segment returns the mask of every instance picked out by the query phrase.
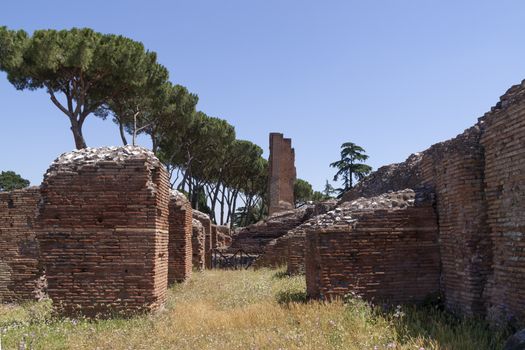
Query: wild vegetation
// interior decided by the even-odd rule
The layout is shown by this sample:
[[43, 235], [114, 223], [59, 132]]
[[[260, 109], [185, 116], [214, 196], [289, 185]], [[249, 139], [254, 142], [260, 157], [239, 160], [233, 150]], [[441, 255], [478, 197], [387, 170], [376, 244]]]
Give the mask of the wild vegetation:
[[94, 320], [57, 318], [51, 314], [50, 301], [20, 305], [0, 305], [0, 334], [4, 348], [9, 349], [370, 349], [432, 349], [477, 350], [501, 348], [506, 334], [500, 331], [490, 330], [484, 322], [476, 319], [459, 319], [443, 312], [437, 306], [413, 307], [399, 307], [387, 310], [372, 306], [357, 297], [350, 296], [343, 301], [328, 303], [306, 300], [304, 276], [287, 277], [282, 270], [272, 270], [242, 271], [208, 270], [202, 273], [195, 273], [191, 280], [170, 289], [166, 309], [156, 314], [126, 319]]
[[29, 181], [23, 178], [18, 174], [13, 171], [2, 171], [0, 174], [0, 192], [5, 191], [11, 191], [17, 189], [21, 189], [29, 186]]

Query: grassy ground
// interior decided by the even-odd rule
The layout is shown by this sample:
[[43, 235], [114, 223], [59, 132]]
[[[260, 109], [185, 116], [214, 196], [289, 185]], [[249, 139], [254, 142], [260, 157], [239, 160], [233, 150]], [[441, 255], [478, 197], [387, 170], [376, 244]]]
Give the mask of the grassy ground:
[[244, 271], [225, 271], [215, 270], [195, 274], [191, 281], [174, 287], [169, 291], [168, 303], [165, 310], [153, 315], [139, 316], [132, 319], [93, 320], [95, 321], [56, 318], [51, 315], [49, 302], [35, 303], [19, 306], [0, 306], [0, 335], [3, 349], [229, 349], [454, 349], [500, 349], [505, 334], [489, 331], [484, 323], [474, 320], [457, 320], [434, 309], [399, 308], [390, 312], [382, 312], [357, 299], [331, 303], [305, 302], [305, 277], [285, 277], [282, 272], [274, 270]]

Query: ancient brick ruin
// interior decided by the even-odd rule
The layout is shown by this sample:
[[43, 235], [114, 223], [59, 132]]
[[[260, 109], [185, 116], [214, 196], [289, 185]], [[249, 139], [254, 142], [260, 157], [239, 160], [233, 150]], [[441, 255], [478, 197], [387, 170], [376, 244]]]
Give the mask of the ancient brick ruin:
[[168, 285], [177, 282], [182, 282], [191, 277], [192, 269], [192, 241], [193, 229], [192, 208], [188, 199], [180, 192], [172, 190], [169, 206], [169, 233], [168, 256]]
[[295, 172], [291, 142], [278, 134], [271, 134], [271, 160], [270, 201], [273, 213], [266, 220], [239, 230], [232, 238], [227, 227], [213, 225], [208, 215], [193, 210], [182, 194], [170, 191], [166, 171], [158, 159], [149, 151], [133, 146], [85, 149], [63, 154], [48, 169], [41, 187], [0, 194], [0, 301], [35, 300], [47, 293], [59, 310], [66, 314], [101, 315], [127, 315], [160, 308], [165, 300], [168, 283], [185, 281], [191, 274], [191, 268], [212, 267], [212, 250], [239, 250], [262, 255], [255, 263], [257, 267], [287, 265], [289, 274], [305, 272], [309, 296], [328, 299], [355, 292], [369, 299], [398, 303], [420, 302], [430, 295], [443, 293], [446, 308], [460, 314], [485, 316], [496, 321], [525, 323], [525, 198], [525, 82], [510, 89], [493, 108], [462, 134], [409, 157], [405, 162], [382, 167], [345, 194], [340, 202], [292, 209]]
[[525, 81], [520, 85], [514, 86], [503, 96], [498, 104], [479, 121], [482, 132], [480, 141], [484, 151], [484, 179], [487, 216], [486, 221], [490, 235], [489, 251], [481, 249], [471, 258], [480, 259], [479, 254], [490, 261], [491, 270], [488, 277], [484, 295], [488, 316], [497, 320], [518, 320], [525, 324], [525, 197], [525, 161]]
[[[204, 263], [202, 269], [207, 268], [211, 268], [212, 262], [212, 222], [209, 215], [196, 210], [193, 210], [193, 218], [200, 222], [203, 230], [202, 237], [199, 237], [193, 240], [194, 244], [194, 249], [197, 255], [194, 255], [194, 267], [196, 263], [199, 270], [200, 268], [201, 259]], [[202, 251], [203, 256], [200, 255]]]
[[448, 308], [465, 314], [476, 314], [483, 313], [484, 307], [481, 297], [490, 268], [491, 252], [489, 235], [486, 223], [486, 203], [484, 199], [483, 168], [484, 164], [483, 149], [479, 143], [480, 135], [480, 127], [473, 127], [454, 139], [437, 144], [422, 153], [420, 166], [423, 182], [430, 185], [435, 190], [437, 201], [437, 212], [439, 217], [440, 237], [440, 245], [442, 268], [442, 290], [445, 295], [445, 303]]
[[229, 227], [224, 225], [217, 225], [216, 228], [217, 236], [216, 241], [216, 248], [223, 250], [227, 249], [231, 244], [232, 242], [231, 231]]
[[205, 231], [203, 226], [201, 222], [193, 218], [192, 221], [192, 264], [194, 268], [200, 271], [205, 270]]
[[[407, 187], [416, 189], [422, 184], [435, 192], [435, 210], [438, 220], [439, 237], [440, 283], [438, 288], [432, 283], [427, 284], [444, 295], [446, 308], [460, 314], [487, 316], [491, 321], [525, 324], [525, 217], [522, 213], [525, 206], [523, 185], [525, 178], [525, 81], [507, 91], [498, 104], [481, 118], [476, 125], [453, 139], [435, 145], [423, 152], [411, 156], [403, 163], [382, 167], [345, 195], [340, 205], [344, 207], [349, 201]], [[356, 246], [363, 254], [368, 250], [380, 257], [391, 253], [376, 234], [386, 228], [402, 227], [422, 215], [418, 206], [411, 209], [396, 210], [396, 214], [413, 212], [411, 217], [406, 217], [402, 225], [382, 225], [392, 219], [390, 211], [373, 225], [370, 237], [365, 238], [357, 233], [359, 227], [367, 227], [362, 218], [357, 219], [357, 226], [345, 235], [337, 231], [336, 225], [307, 229], [306, 252], [306, 271], [310, 294], [328, 297], [346, 289], [377, 297], [372, 287], [362, 289], [360, 282], [352, 279], [370, 262], [352, 258], [351, 251]], [[423, 225], [431, 232], [430, 215], [427, 211], [425, 222], [408, 226], [404, 234], [413, 235], [416, 240], [424, 238], [423, 234], [410, 231]], [[380, 280], [382, 295], [396, 289], [394, 280]], [[407, 259], [400, 256], [390, 262], [392, 271], [401, 268]], [[400, 270], [399, 277], [420, 284], [420, 279]], [[401, 235], [387, 244], [402, 251]], [[381, 209], [371, 211], [371, 217], [381, 216]], [[386, 296], [394, 301], [404, 301], [394, 295]], [[374, 266], [382, 266], [376, 259], [372, 259]], [[430, 248], [430, 241], [425, 241], [424, 247]]]
[[42, 198], [39, 220], [41, 228], [38, 235], [42, 264], [45, 269], [48, 285], [47, 293], [57, 307], [67, 314], [79, 313], [89, 316], [120, 314], [125, 315], [157, 309], [162, 306], [166, 298], [168, 266], [168, 218], [169, 190], [167, 173], [153, 153], [140, 148], [127, 146], [118, 148], [83, 149], [64, 154], [52, 164], [45, 175], [41, 188]]
[[8, 192], [0, 192], [0, 303], [38, 299], [42, 297], [43, 287], [42, 275], [39, 266], [35, 221], [37, 214], [37, 206], [40, 199], [40, 190], [37, 186], [25, 189]]
[[260, 254], [264, 252], [265, 248], [271, 241], [284, 235], [290, 230], [296, 227], [312, 216], [313, 211], [313, 207], [305, 206], [297, 209], [277, 213], [260, 222], [240, 229], [233, 238], [230, 251], [234, 252], [240, 249], [251, 254]]
[[263, 221], [246, 227], [239, 230], [232, 243], [232, 249], [242, 249], [249, 253], [256, 254], [260, 254], [254, 265], [256, 267], [275, 267], [283, 265], [287, 263], [288, 258], [289, 244], [297, 244], [297, 239], [290, 240], [290, 238], [295, 237], [297, 232], [305, 233], [301, 229], [305, 222], [317, 215], [323, 214], [335, 207], [336, 203], [333, 199], [313, 205], [305, 205], [296, 209], [272, 215]]
[[283, 134], [277, 133], [270, 133], [269, 179], [268, 191], [269, 195], [269, 215], [282, 211], [289, 210], [294, 208], [294, 183], [296, 179], [295, 158], [294, 150], [291, 146], [291, 139], [283, 137]]
[[407, 190], [369, 199], [360, 203], [351, 202], [349, 206], [342, 206], [327, 214], [319, 216], [306, 230], [306, 253], [305, 257], [307, 284], [307, 292], [310, 297], [321, 297], [329, 300], [335, 297], [342, 297], [351, 292], [356, 293], [374, 301], [385, 301], [397, 303], [420, 302], [439, 289], [440, 266], [437, 219], [431, 198], [424, 193], [419, 193], [416, 199], [413, 191]]

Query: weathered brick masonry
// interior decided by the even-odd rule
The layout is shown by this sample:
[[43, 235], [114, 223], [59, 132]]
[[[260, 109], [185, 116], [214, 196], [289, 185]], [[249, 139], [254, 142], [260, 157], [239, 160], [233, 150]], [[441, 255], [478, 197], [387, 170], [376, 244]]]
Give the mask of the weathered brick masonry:
[[488, 316], [496, 321], [509, 320], [519, 321], [521, 325], [525, 324], [525, 82], [508, 90], [497, 105], [480, 120], [483, 130], [481, 142], [485, 150], [485, 192], [488, 205], [488, 216], [487, 220], [490, 231], [493, 253], [492, 272], [485, 293], [487, 301]]
[[[197, 220], [202, 224], [204, 231], [204, 245], [203, 249], [204, 253], [205, 268], [211, 268], [212, 262], [212, 223], [209, 215], [199, 211], [195, 210], [193, 212], [193, 218]], [[198, 240], [194, 242], [198, 245]], [[200, 248], [196, 248], [199, 250], [200, 252]]]
[[254, 268], [271, 267], [279, 267], [287, 263], [288, 243], [289, 238], [287, 234], [286, 234], [278, 238], [272, 240], [264, 247], [264, 251], [257, 260], [253, 264]]
[[[437, 144], [422, 153], [411, 156], [406, 162], [383, 167], [344, 197], [349, 200], [362, 195], [375, 195], [379, 191], [396, 189], [405, 184], [413, 189], [421, 183], [434, 188], [436, 200], [436, 210], [438, 214], [441, 269], [441, 290], [444, 294], [447, 308], [462, 314], [486, 315], [491, 319], [502, 321], [514, 320], [519, 324], [525, 324], [525, 216], [523, 209], [525, 205], [525, 101], [525, 82], [508, 90], [495, 107], [481, 118], [477, 124], [454, 139]], [[360, 274], [352, 269], [356, 263], [343, 254], [337, 257], [328, 253], [346, 245], [346, 250], [367, 241], [366, 239], [349, 242], [349, 237], [356, 237], [355, 229], [346, 235], [332, 227], [310, 231], [306, 243], [307, 280], [310, 294], [329, 294], [344, 290], [337, 283], [346, 284], [348, 274]], [[386, 248], [378, 241], [370, 251], [376, 248], [376, 254], [384, 254]], [[389, 289], [393, 281], [382, 280], [382, 288]], [[398, 261], [392, 260], [392, 266], [396, 267], [404, 261], [401, 255]], [[368, 238], [369, 243], [377, 241], [376, 236]], [[365, 267], [368, 262], [360, 261], [358, 266]], [[359, 218], [357, 222], [359, 227], [364, 218]], [[389, 221], [390, 212], [383, 220]], [[341, 274], [340, 269], [348, 273]], [[368, 247], [361, 247], [362, 252]]]
[[152, 152], [138, 147], [127, 146], [118, 148], [110, 147], [77, 150], [60, 156], [50, 167], [45, 175], [42, 187], [42, 203], [39, 221], [42, 228], [38, 235], [41, 252], [41, 262], [45, 268], [48, 282], [48, 293], [54, 304], [67, 314], [81, 313], [88, 316], [116, 314], [127, 315], [159, 308], [166, 299], [168, 264], [168, 213], [169, 195], [168, 176], [163, 166]]
[[270, 133], [269, 140], [270, 146], [269, 169], [269, 182], [268, 186], [269, 200], [269, 214], [271, 215], [278, 212], [293, 209], [294, 207], [294, 183], [296, 178], [295, 159], [295, 155], [294, 150], [291, 146], [291, 139], [283, 137], [283, 134], [277, 133]]
[[193, 267], [200, 271], [205, 270], [205, 230], [203, 226], [199, 220], [193, 218], [192, 221], [192, 263]]
[[168, 285], [177, 282], [182, 282], [191, 277], [192, 269], [192, 208], [190, 203], [184, 195], [177, 191], [171, 191], [171, 197], [169, 207], [169, 220], [168, 271]]
[[436, 144], [422, 153], [421, 170], [425, 182], [434, 188], [436, 195], [440, 234], [440, 247], [442, 267], [442, 288], [447, 308], [465, 314], [484, 314], [484, 304], [482, 295], [491, 266], [491, 242], [486, 222], [487, 214], [483, 180], [484, 164], [484, 152], [480, 144], [481, 130], [479, 126], [475, 126], [451, 140]]
[[[310, 297], [327, 299], [341, 297], [350, 292], [358, 293], [367, 299], [378, 301], [382, 300], [394, 303], [420, 302], [430, 295], [439, 291], [440, 266], [437, 219], [428, 194], [419, 194], [414, 201], [413, 192], [408, 191], [399, 194], [400, 198], [372, 198], [365, 208], [339, 208], [319, 218], [316, 225], [306, 228], [306, 253], [305, 257], [306, 269], [307, 291]], [[374, 208], [374, 203], [379, 203], [379, 207]]]
[[38, 203], [40, 199], [40, 190], [37, 186], [31, 188], [9, 192], [0, 192], [0, 302], [9, 302], [38, 299], [42, 297], [42, 280], [38, 265], [38, 243], [36, 239], [35, 219], [38, 211]]
[[217, 248], [222, 249], [224, 250], [230, 246], [232, 241], [230, 228], [228, 226], [222, 225], [218, 225], [216, 226], [217, 234]]
[[[232, 245], [233, 248], [241, 247], [248, 252], [261, 254], [254, 264], [254, 267], [274, 267], [283, 265], [288, 262], [289, 254], [289, 238], [294, 236], [294, 246], [302, 241], [295, 238], [297, 232], [301, 232], [304, 238], [304, 232], [301, 228], [309, 223], [312, 217], [318, 215], [325, 213], [334, 208], [336, 203], [333, 199], [312, 205], [307, 205], [292, 211], [283, 212], [273, 215], [263, 222], [252, 225], [242, 229], [235, 238]], [[297, 266], [296, 269], [303, 269]]]
[[288, 236], [288, 248], [286, 260], [287, 266], [287, 271], [288, 275], [304, 274], [305, 244], [305, 236], [306, 234], [303, 230], [298, 232], [291, 232]]
[[270, 216], [263, 221], [250, 225], [239, 230], [232, 238], [232, 243], [229, 249], [233, 253], [240, 249], [251, 254], [260, 254], [264, 252], [265, 248], [271, 241], [284, 235], [290, 230], [296, 227], [312, 216], [314, 211], [312, 206], [305, 206], [297, 209], [281, 212]]

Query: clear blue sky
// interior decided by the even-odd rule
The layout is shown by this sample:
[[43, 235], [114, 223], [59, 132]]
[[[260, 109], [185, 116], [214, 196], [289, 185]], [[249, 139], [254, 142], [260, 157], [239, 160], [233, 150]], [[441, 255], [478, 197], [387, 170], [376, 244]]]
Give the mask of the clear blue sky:
[[[173, 82], [183, 84], [200, 96], [199, 108], [208, 114], [226, 119], [235, 126], [238, 137], [257, 143], [268, 152], [268, 132], [278, 131], [293, 139], [298, 176], [310, 181], [317, 190], [334, 174], [328, 163], [338, 158], [340, 144], [351, 140], [367, 149], [373, 167], [403, 160], [411, 153], [423, 150], [432, 144], [453, 137], [476, 122], [477, 118], [487, 111], [509, 87], [525, 78], [525, 1], [424, 1], [307, 1], [261, 0], [215, 1], [98, 1], [50, 1], [5, 1], [0, 12], [0, 25], [28, 31], [45, 28], [91, 27], [100, 32], [121, 34], [143, 42], [147, 48], [157, 52], [161, 63], [168, 67]], [[51, 160], [74, 146], [67, 118], [53, 106], [45, 92], [16, 91], [0, 73], [0, 170], [14, 170], [38, 185]], [[88, 146], [119, 145], [118, 130], [111, 122], [89, 117], [84, 132]]]

